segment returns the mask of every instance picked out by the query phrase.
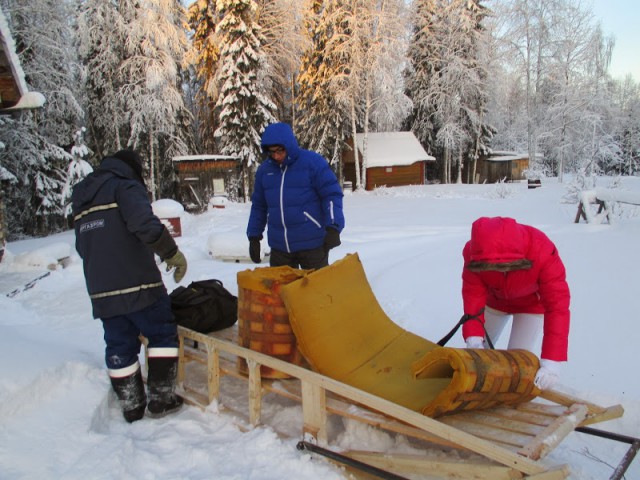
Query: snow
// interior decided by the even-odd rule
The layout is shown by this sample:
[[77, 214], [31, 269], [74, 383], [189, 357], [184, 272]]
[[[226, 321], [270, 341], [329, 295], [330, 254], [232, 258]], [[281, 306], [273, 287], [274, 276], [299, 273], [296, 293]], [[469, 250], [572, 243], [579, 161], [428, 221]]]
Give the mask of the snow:
[[[367, 165], [369, 168], [376, 167], [407, 166], [419, 161], [435, 161], [434, 157], [428, 155], [415, 136], [412, 132], [372, 132], [367, 134]], [[363, 152], [364, 146], [364, 133], [356, 134], [356, 141], [360, 152]]]
[[[13, 297], [0, 296], [0, 478], [129, 479], [242, 479], [265, 480], [295, 477], [304, 480], [350, 478], [344, 470], [321, 457], [295, 450], [301, 435], [301, 410], [295, 403], [265, 396], [262, 413], [266, 424], [277, 424], [291, 437], [279, 437], [270, 426], [251, 427], [234, 409], [246, 412], [246, 387], [223, 388], [221, 402], [202, 411], [189, 405], [173, 416], [126, 424], [114, 402], [105, 369], [103, 334], [100, 322], [92, 319], [80, 260], [75, 252], [73, 231], [44, 238], [9, 242], [7, 259], [0, 264], [0, 292], [9, 293], [45, 272], [47, 260], [29, 268], [16, 259], [36, 256], [49, 249], [57, 257], [66, 243], [72, 260]], [[357, 251], [377, 299], [393, 321], [415, 333], [436, 342], [450, 330], [462, 313], [461, 289], [462, 247], [468, 238], [472, 221], [481, 216], [509, 216], [544, 230], [556, 244], [566, 266], [572, 295], [572, 323], [568, 363], [561, 370], [562, 391], [604, 406], [622, 404], [625, 416], [593, 427], [636, 437], [640, 431], [640, 384], [637, 380], [638, 315], [636, 303], [640, 229], [640, 207], [628, 205], [613, 225], [574, 223], [578, 203], [561, 203], [567, 188], [553, 179], [544, 179], [541, 188], [528, 190], [526, 183], [495, 185], [431, 185], [381, 189], [371, 192], [355, 192], [344, 198], [347, 225], [342, 235], [342, 245], [330, 253], [332, 261]], [[183, 285], [195, 280], [219, 278], [232, 293], [237, 293], [236, 274], [255, 265], [214, 260], [209, 253], [209, 239], [214, 236], [242, 238], [251, 206], [230, 202], [222, 209], [212, 209], [200, 215], [182, 214], [182, 236], [175, 239], [190, 263]], [[569, 464], [572, 479], [592, 480], [610, 477], [629, 445], [573, 432], [543, 462], [549, 465]], [[416, 453], [409, 441], [356, 423], [330, 417], [329, 433], [332, 444], [344, 449], [378, 449], [389, 452]], [[640, 193], [640, 178], [623, 178], [620, 191]], [[465, 454], [435, 450], [429, 454], [441, 458], [465, 458]], [[635, 459], [625, 478], [640, 478], [640, 461]], [[448, 346], [463, 347], [461, 335], [457, 333]], [[168, 274], [163, 278], [170, 292], [177, 286]], [[497, 348], [505, 348], [506, 334], [497, 343]]]
[[181, 217], [184, 213], [184, 207], [178, 202], [174, 200], [170, 199], [159, 199], [152, 203], [152, 207], [153, 213], [157, 216], [162, 219], [175, 218]]

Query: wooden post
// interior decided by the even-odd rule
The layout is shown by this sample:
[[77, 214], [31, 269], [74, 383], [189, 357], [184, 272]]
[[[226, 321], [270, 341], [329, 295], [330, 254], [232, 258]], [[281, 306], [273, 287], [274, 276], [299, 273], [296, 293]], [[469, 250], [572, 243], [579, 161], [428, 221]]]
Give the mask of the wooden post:
[[249, 375], [249, 417], [250, 423], [254, 426], [258, 425], [260, 421], [261, 405], [261, 383], [260, 364], [256, 361], [252, 359], [247, 360]]
[[207, 353], [207, 380], [208, 386], [207, 391], [209, 404], [215, 399], [219, 399], [220, 387], [220, 370], [218, 349], [213, 345], [205, 344]]
[[326, 445], [328, 441], [326, 423], [327, 419], [326, 400], [326, 393], [324, 389], [318, 385], [302, 380], [301, 385], [303, 416], [303, 431], [305, 435], [309, 434], [321, 444]]

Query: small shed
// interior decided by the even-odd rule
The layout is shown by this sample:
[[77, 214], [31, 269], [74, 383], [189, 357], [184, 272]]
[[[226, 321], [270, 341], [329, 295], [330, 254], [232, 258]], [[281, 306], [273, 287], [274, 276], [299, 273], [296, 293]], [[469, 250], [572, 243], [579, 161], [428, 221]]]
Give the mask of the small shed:
[[177, 188], [178, 199], [188, 211], [200, 211], [206, 208], [211, 198], [215, 196], [224, 196], [234, 199], [241, 196], [241, 163], [239, 158], [231, 156], [217, 155], [190, 155], [186, 156], [177, 156], [172, 159], [178, 183]]
[[[384, 186], [388, 187], [410, 185], [424, 185], [426, 181], [426, 162], [436, 161], [433, 156], [428, 155], [418, 140], [412, 132], [376, 132], [367, 134], [367, 155], [366, 190], [371, 190], [377, 187]], [[353, 148], [347, 148], [343, 153], [343, 171], [345, 181], [356, 185], [355, 163]], [[356, 141], [359, 151], [359, 160], [362, 168], [362, 153], [364, 149], [364, 134], [356, 134]], [[352, 146], [352, 140], [348, 142]]]
[[481, 157], [478, 160], [476, 175], [477, 178], [476, 183], [496, 183], [502, 181], [506, 181], [511, 182], [516, 181], [525, 180], [524, 172], [529, 166], [529, 157], [527, 153], [522, 153], [507, 151], [493, 151], [490, 155]]

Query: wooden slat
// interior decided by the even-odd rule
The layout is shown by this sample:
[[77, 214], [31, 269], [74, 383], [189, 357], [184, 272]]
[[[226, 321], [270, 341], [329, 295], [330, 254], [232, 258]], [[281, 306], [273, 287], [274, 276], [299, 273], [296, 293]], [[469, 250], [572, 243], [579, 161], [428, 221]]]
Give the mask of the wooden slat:
[[547, 400], [561, 405], [568, 406], [578, 403], [586, 405], [588, 409], [588, 415], [579, 426], [583, 426], [622, 417], [624, 413], [624, 409], [620, 404], [608, 407], [603, 407], [565, 393], [554, 390], [546, 390], [541, 393], [541, 397]]
[[451, 417], [444, 417], [440, 420], [445, 424], [475, 436], [489, 441], [495, 444], [500, 445], [512, 451], [516, 451], [522, 448], [530, 442], [534, 436], [523, 434], [516, 432], [511, 432], [499, 427], [495, 427], [484, 423], [467, 422], [464, 418], [453, 416]]
[[535, 460], [542, 458], [555, 448], [558, 444], [582, 422], [586, 416], [588, 410], [586, 406], [581, 404], [576, 404], [569, 408], [569, 414], [558, 418], [535, 438], [535, 439], [519, 452], [519, 453]]
[[350, 450], [342, 453], [355, 459], [388, 471], [401, 471], [405, 473], [422, 474], [427, 471], [430, 475], [446, 478], [453, 478], [471, 480], [512, 480], [516, 478], [522, 478], [517, 471], [504, 466], [489, 464], [472, 463], [462, 460], [453, 460], [447, 461], [440, 459], [428, 459], [423, 456], [400, 454], [389, 454], [374, 452]]

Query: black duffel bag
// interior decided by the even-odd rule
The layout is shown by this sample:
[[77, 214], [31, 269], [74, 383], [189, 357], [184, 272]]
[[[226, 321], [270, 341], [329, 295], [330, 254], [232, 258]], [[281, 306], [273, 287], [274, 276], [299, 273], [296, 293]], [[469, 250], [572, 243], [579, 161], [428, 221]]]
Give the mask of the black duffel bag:
[[191, 282], [188, 287], [179, 286], [170, 294], [172, 310], [177, 323], [182, 326], [201, 333], [207, 333], [227, 328], [235, 324], [237, 320], [237, 297], [224, 288], [223, 283], [216, 279]]

